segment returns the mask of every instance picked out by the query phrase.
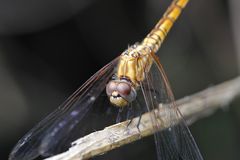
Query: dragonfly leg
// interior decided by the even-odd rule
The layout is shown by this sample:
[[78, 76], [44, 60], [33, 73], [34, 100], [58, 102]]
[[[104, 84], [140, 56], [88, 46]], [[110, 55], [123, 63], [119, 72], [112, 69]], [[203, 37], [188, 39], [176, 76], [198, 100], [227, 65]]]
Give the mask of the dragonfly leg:
[[134, 115], [132, 104], [133, 103], [131, 103], [128, 109], [127, 114], [127, 120], [129, 120], [130, 118], [130, 120], [127, 125], [127, 129], [132, 122]]
[[137, 128], [140, 134], [140, 128], [139, 128], [142, 116], [142, 113], [141, 113], [138, 120], [137, 127]]
[[126, 119], [128, 120], [133, 118], [134, 117], [132, 104], [129, 105], [131, 106], [129, 106], [127, 111], [127, 115]]
[[139, 105], [136, 105], [137, 115], [139, 116], [138, 121], [136, 126], [138, 130], [139, 133], [141, 133], [139, 126], [140, 126], [142, 116], [143, 110], [141, 107], [142, 106], [138, 104], [140, 104], [137, 100], [137, 104]]
[[121, 115], [123, 111], [123, 108], [119, 108], [116, 120], [116, 124], [117, 123], [121, 122], [122, 118], [122, 115]]
[[127, 125], [127, 129], [128, 129], [130, 124], [131, 124], [133, 119], [130, 119], [130, 120]]

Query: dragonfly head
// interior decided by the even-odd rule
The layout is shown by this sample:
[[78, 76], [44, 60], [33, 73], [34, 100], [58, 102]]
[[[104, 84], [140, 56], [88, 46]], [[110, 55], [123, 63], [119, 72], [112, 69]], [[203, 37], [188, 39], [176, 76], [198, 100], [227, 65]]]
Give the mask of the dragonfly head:
[[110, 102], [116, 106], [121, 107], [123, 107], [127, 105], [133, 101], [134, 100], [135, 100], [137, 94], [135, 90], [129, 82], [125, 80], [112, 80], [107, 84], [106, 88], [106, 92], [110, 100]]

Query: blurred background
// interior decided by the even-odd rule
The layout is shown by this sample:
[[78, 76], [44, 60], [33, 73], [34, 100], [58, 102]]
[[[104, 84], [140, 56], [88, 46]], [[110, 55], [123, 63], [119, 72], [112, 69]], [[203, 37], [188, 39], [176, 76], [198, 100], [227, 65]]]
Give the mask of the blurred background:
[[[19, 1], [13, 0], [11, 1], [0, 1], [0, 135], [0, 159], [7, 159], [9, 152], [19, 139], [40, 120], [53, 110], [92, 75], [133, 43], [141, 41], [161, 17], [171, 0], [90, 0], [47, 0], [37, 1], [25, 0]], [[174, 92], [177, 99], [194, 93], [237, 76], [240, 68], [240, 1], [234, 0], [205, 0], [197, 1], [191, 0], [168, 36], [158, 54], [168, 76]], [[240, 99], [233, 102], [223, 109], [212, 115], [193, 124], [190, 128], [196, 140], [203, 155], [206, 160], [223, 160], [228, 159], [235, 160], [240, 159]], [[154, 145], [147, 149], [137, 148], [130, 151], [131, 156], [145, 159], [153, 155]], [[111, 159], [127, 159], [125, 154], [118, 155]], [[144, 140], [138, 143], [147, 146]]]

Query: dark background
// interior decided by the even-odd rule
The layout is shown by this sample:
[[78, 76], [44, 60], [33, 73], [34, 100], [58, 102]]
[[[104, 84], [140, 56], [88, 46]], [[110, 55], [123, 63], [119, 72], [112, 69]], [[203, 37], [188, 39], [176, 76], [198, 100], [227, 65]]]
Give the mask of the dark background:
[[[0, 4], [0, 159], [6, 159], [11, 149], [20, 138], [42, 118], [52, 111], [93, 74], [103, 66], [121, 53], [127, 46], [143, 39], [162, 15], [166, 8], [170, 4], [170, 0], [80, 0], [46, 0], [38, 1], [24, 0], [20, 1], [16, 0], [8, 1], [2, 0]], [[174, 92], [177, 99], [191, 94], [237, 76], [240, 58], [240, 31], [240, 19], [239, 15], [240, 3], [233, 0], [206, 0], [196, 1], [192, 0], [187, 6], [182, 15], [171, 31], [158, 54], [168, 76]], [[199, 121], [191, 126], [192, 132], [205, 159], [210, 160], [240, 159], [240, 149], [240, 99], [235, 101], [213, 115]], [[132, 154], [145, 159], [154, 152], [150, 149], [146, 150], [139, 152], [139, 150], [131, 150]], [[117, 159], [124, 159], [124, 155], [120, 154]], [[139, 143], [144, 145], [144, 141]]]

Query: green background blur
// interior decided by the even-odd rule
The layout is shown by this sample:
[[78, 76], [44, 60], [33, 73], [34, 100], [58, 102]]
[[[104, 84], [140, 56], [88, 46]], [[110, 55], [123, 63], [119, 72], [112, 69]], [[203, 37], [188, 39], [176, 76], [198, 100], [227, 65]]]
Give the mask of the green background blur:
[[[0, 159], [6, 159], [11, 149], [17, 141], [22, 136], [41, 119], [56, 108], [69, 95], [100, 68], [117, 56], [130, 45], [141, 40], [151, 29], [161, 16], [171, 1], [167, 0], [80, 0], [76, 1], [50, 0], [35, 1], [25, 0], [20, 1], [15, 0], [11, 1], [0, 1]], [[240, 68], [240, 1], [234, 0], [191, 0], [168, 36], [158, 54], [168, 76], [174, 92], [177, 99], [194, 93], [237, 76]], [[203, 155], [206, 160], [235, 160], [240, 159], [240, 100], [236, 99], [214, 114], [193, 124], [190, 128], [196, 140]], [[141, 155], [142, 159], [147, 159], [152, 152], [148, 150], [133, 150], [129, 154]], [[126, 159], [123, 154], [111, 159]]]

